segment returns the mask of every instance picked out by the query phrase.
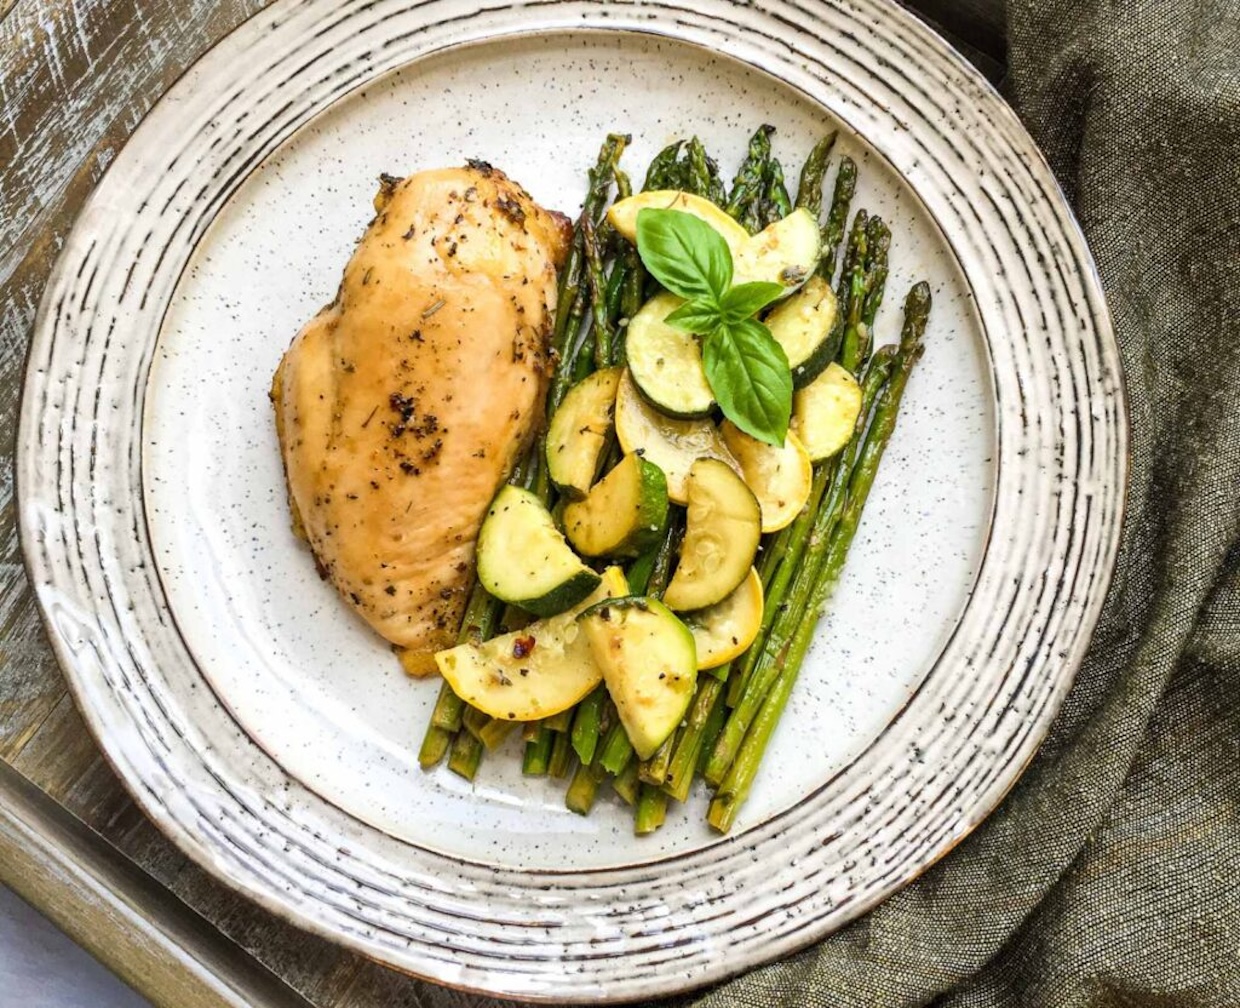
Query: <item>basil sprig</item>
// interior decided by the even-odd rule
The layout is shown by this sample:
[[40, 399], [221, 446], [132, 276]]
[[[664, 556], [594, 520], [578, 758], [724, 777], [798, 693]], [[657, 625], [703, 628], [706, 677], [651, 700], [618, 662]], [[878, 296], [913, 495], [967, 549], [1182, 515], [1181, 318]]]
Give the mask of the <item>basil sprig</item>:
[[686, 301], [664, 320], [670, 325], [702, 337], [703, 365], [707, 381], [725, 416], [743, 431], [760, 440], [778, 446], [784, 443], [790, 421], [792, 401], [792, 379], [787, 355], [769, 331], [754, 315], [785, 292], [779, 283], [753, 282], [732, 286], [733, 267], [730, 249], [720, 234], [699, 218], [683, 212], [663, 209], [642, 209], [637, 216], [636, 228], [638, 252], [648, 271], [668, 290]]

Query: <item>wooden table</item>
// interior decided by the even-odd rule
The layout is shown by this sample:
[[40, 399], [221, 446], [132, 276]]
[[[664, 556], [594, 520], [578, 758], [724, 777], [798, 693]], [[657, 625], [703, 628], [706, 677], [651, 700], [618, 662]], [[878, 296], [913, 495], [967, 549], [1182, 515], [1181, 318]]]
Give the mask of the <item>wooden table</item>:
[[[0, 880], [33, 903], [137, 990], [169, 1008], [320, 1006], [418, 1006], [423, 985], [287, 925], [224, 887], [182, 856], [139, 812], [93, 742], [70, 696], [50, 649], [20, 560], [12, 464], [17, 414], [29, 335], [46, 277], [80, 206], [140, 118], [177, 76], [215, 41], [265, 4], [254, 0], [0, 0]], [[934, 23], [993, 80], [1001, 78], [1005, 55], [1002, 0], [909, 0], [909, 6]]]

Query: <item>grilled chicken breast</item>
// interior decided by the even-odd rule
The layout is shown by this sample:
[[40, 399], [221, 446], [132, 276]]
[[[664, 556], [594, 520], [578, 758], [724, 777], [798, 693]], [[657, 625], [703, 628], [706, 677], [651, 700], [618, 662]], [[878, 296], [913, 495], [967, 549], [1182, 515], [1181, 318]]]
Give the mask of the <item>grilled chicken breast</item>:
[[402, 650], [402, 663], [414, 675], [435, 671], [431, 653], [452, 643], [461, 620], [473, 567], [475, 539], [487, 506], [527, 445], [543, 413], [557, 270], [568, 247], [568, 219], [544, 210], [500, 171], [474, 161], [469, 167], [421, 172], [402, 181], [386, 177], [375, 202], [377, 213], [345, 269], [336, 300], [305, 325], [283, 357], [273, 381], [272, 395], [295, 529], [307, 540], [327, 578], [374, 629]]

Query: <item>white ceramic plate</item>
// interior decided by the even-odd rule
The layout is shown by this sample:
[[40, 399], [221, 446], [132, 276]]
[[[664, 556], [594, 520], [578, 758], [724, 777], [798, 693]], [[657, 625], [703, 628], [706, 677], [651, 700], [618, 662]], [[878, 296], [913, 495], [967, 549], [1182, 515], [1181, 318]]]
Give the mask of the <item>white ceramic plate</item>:
[[[802, 946], [856, 915], [925, 868], [990, 811], [1032, 753], [1080, 661], [1114, 558], [1125, 464], [1124, 415], [1116, 355], [1090, 259], [1044, 164], [1011, 114], [979, 77], [918, 23], [886, 3], [750, 8], [719, 0], [693, 5], [567, 2], [491, 7], [461, 0], [423, 4], [280, 1], [216, 47], [163, 98], [110, 169], [82, 215], [48, 287], [31, 354], [19, 459], [24, 545], [56, 649], [93, 731], [148, 814], [200, 863], [285, 917], [393, 965], [453, 985], [534, 999], [620, 1000], [664, 994], [721, 978]], [[735, 832], [723, 840], [706, 829], [700, 793], [651, 838], [634, 839], [629, 809], [609, 799], [584, 819], [563, 809], [563, 782], [521, 778], [516, 750], [486, 760], [475, 784], [417, 768], [416, 747], [437, 687], [405, 679], [384, 646], [342, 606], [290, 533], [266, 387], [291, 336], [332, 294], [350, 249], [369, 219], [375, 177], [485, 157], [551, 207], [574, 211], [599, 143], [610, 129], [634, 135], [626, 162], [636, 174], [668, 140], [697, 132], [730, 168], [759, 122], [777, 126], [776, 150], [791, 169], [823, 131], [838, 125], [862, 172], [857, 203], [887, 218], [896, 234], [879, 340], [896, 336], [902, 292], [924, 276], [936, 295], [925, 355], [842, 583]]]

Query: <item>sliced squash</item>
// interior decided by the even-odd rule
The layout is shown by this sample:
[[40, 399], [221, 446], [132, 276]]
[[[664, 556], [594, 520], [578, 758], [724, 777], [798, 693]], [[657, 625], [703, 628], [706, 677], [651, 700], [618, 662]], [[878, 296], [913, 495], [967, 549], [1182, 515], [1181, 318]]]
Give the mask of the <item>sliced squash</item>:
[[808, 501], [812, 486], [813, 472], [810, 456], [795, 433], [789, 431], [782, 446], [775, 446], [758, 440], [742, 431], [729, 421], [720, 424], [720, 431], [726, 445], [739, 463], [744, 480], [757, 499], [761, 510], [763, 533], [777, 531], [793, 521]]
[[813, 273], [821, 253], [821, 238], [818, 224], [812, 213], [802, 207], [750, 237], [733, 250], [733, 285], [756, 281], [776, 282], [790, 289], [799, 288]]
[[772, 335], [785, 351], [791, 368], [794, 387], [801, 388], [820, 374], [830, 363], [835, 351], [831, 337], [838, 314], [838, 303], [829, 283], [816, 273], [797, 292], [775, 307], [764, 320]]
[[653, 190], [639, 193], [615, 202], [608, 211], [607, 218], [616, 231], [632, 243], [636, 243], [636, 224], [638, 213], [644, 209], [670, 209], [690, 214], [704, 221], [722, 236], [734, 253], [743, 244], [750, 240], [750, 236], [743, 226], [729, 216], [719, 207], [703, 197], [675, 190]]
[[690, 469], [685, 533], [677, 567], [663, 597], [668, 607], [677, 611], [693, 611], [720, 602], [744, 581], [753, 562], [761, 537], [761, 515], [759, 503], [742, 478], [726, 464], [716, 459], [703, 458], [695, 462]]
[[572, 500], [582, 499], [593, 483], [601, 455], [613, 426], [615, 396], [623, 368], [614, 367], [596, 371], [571, 387], [555, 412], [548, 427], [546, 450], [549, 476], [565, 496]]
[[444, 678], [461, 699], [494, 718], [515, 721], [532, 721], [567, 710], [589, 693], [602, 679], [602, 671], [594, 659], [594, 652], [577, 619], [581, 611], [609, 597], [626, 595], [628, 588], [622, 571], [617, 567], [607, 568], [597, 589], [586, 600], [566, 612], [533, 623], [524, 628], [480, 643], [467, 643], [435, 653], [435, 662]]
[[669, 418], [659, 412], [642, 397], [628, 373], [622, 377], [617, 390], [615, 420], [617, 438], [622, 449], [627, 453], [640, 455], [660, 468], [666, 477], [668, 497], [678, 504], [687, 504], [689, 470], [698, 458], [714, 458], [739, 472], [739, 463], [732, 457], [714, 424], [707, 419], [691, 420]]
[[729, 662], [747, 650], [756, 638], [762, 623], [764, 596], [761, 578], [753, 567], [736, 589], [716, 604], [686, 615], [684, 620], [694, 638], [699, 671], [716, 668]]
[[585, 556], [636, 556], [656, 545], [660, 541], [667, 518], [668, 506], [667, 484], [663, 473], [657, 466], [637, 455], [627, 455], [601, 480], [591, 489], [584, 501], [567, 504], [563, 514], [565, 532], [572, 545]]
[[699, 337], [664, 322], [665, 317], [685, 302], [669, 292], [663, 292], [646, 302], [630, 321], [625, 335], [625, 351], [630, 375], [643, 395], [664, 414], [678, 418], [704, 417], [713, 407], [715, 400], [704, 371]]
[[629, 597], [598, 603], [582, 613], [580, 619], [624, 729], [639, 759], [648, 759], [681, 723], [693, 695], [698, 671], [694, 639], [687, 627], [664, 605], [653, 598]]
[[830, 457], [844, 447], [852, 437], [862, 406], [862, 393], [859, 383], [849, 371], [836, 363], [832, 363], [813, 382], [794, 393], [793, 411], [791, 427], [805, 447], [812, 461], [816, 462]]
[[477, 545], [477, 570], [479, 581], [494, 597], [541, 616], [553, 615], [578, 603], [598, 587], [600, 577], [574, 553], [556, 526], [551, 514], [539, 498], [528, 490], [505, 484], [492, 501], [479, 531]]

